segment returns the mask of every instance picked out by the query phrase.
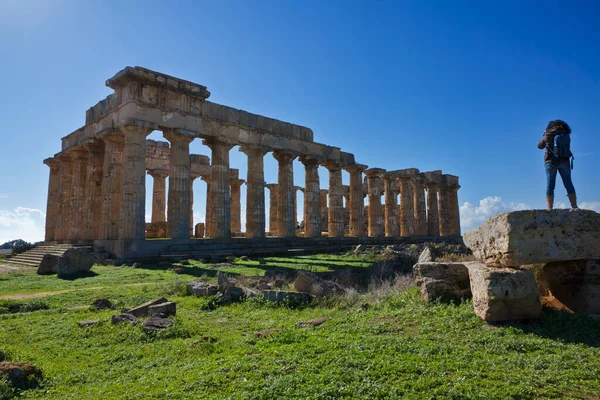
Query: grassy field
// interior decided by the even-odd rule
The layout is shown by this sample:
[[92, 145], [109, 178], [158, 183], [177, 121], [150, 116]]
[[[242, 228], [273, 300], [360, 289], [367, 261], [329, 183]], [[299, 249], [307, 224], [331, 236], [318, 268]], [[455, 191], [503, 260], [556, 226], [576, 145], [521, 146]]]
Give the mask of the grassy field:
[[[473, 315], [472, 304], [424, 304], [415, 288], [406, 286], [407, 279], [371, 285], [371, 292], [353, 291], [347, 296], [324, 300], [305, 307], [278, 306], [255, 300], [210, 309], [210, 300], [184, 295], [185, 283], [195, 278], [214, 282], [217, 269], [233, 277], [263, 275], [266, 270], [301, 268], [325, 272], [347, 267], [364, 268], [372, 264], [374, 259], [335, 255], [266, 258], [262, 264], [253, 259], [221, 267], [197, 263], [180, 266], [179, 275], [167, 267], [147, 266], [143, 268], [95, 266], [89, 276], [73, 280], [60, 280], [53, 276], [39, 277], [30, 272], [0, 275], [0, 350], [5, 352], [9, 361], [29, 361], [44, 371], [44, 380], [19, 389], [0, 382], [0, 399], [11, 397], [61, 399], [208, 399], [266, 399], [509, 398], [600, 398], [600, 320], [548, 310], [539, 323], [490, 326]], [[122, 307], [132, 307], [162, 295], [177, 303], [178, 311], [174, 326], [156, 334], [145, 334], [138, 325], [111, 325], [108, 319]], [[118, 310], [94, 311], [86, 307], [99, 297], [110, 298]], [[296, 323], [318, 317], [332, 318], [318, 327], [300, 328]], [[78, 320], [101, 319], [99, 324], [80, 329]]]

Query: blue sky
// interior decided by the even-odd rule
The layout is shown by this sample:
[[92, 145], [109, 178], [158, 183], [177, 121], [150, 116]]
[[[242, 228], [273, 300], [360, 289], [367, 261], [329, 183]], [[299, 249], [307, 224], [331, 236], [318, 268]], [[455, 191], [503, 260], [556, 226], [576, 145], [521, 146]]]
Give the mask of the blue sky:
[[[423, 171], [437, 169], [460, 176], [462, 188], [459, 193], [464, 231], [480, 224], [489, 215], [514, 208], [544, 208], [545, 179], [542, 152], [535, 147], [549, 119], [565, 119], [573, 129], [572, 149], [576, 156], [573, 180], [581, 203], [600, 212], [600, 187], [597, 176], [600, 166], [600, 28], [600, 3], [593, 1], [418, 1], [157, 1], [1, 0], [0, 5], [0, 91], [0, 106], [3, 111], [0, 193], [0, 242], [19, 237], [30, 240], [41, 240], [47, 192], [48, 169], [41, 161], [59, 151], [61, 137], [84, 125], [85, 110], [112, 92], [103, 82], [125, 66], [139, 65], [208, 86], [212, 101], [313, 128], [315, 140], [354, 153], [358, 163], [389, 169], [416, 167]], [[195, 185], [197, 222], [203, 219], [205, 185], [199, 179]], [[245, 174], [246, 156], [232, 149], [230, 165]], [[276, 161], [266, 156], [266, 181], [276, 182]], [[295, 183], [303, 186], [303, 167], [295, 163]], [[198, 139], [191, 146], [193, 152], [210, 155]], [[557, 184], [557, 203], [567, 203], [563, 186]], [[327, 186], [326, 170], [321, 168], [321, 186]], [[156, 131], [150, 138], [161, 139]]]

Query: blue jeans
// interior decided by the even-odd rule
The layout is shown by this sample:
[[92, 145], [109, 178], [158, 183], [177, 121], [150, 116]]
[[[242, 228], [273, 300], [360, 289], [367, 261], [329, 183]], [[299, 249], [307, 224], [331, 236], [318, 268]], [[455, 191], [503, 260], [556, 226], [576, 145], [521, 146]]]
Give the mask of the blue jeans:
[[567, 192], [567, 194], [575, 194], [575, 190], [571, 178], [571, 171], [570, 164], [569, 160], [561, 160], [561, 161], [546, 163], [545, 168], [547, 179], [547, 184], [546, 195], [554, 195], [554, 189], [555, 189], [557, 170], [560, 175]]

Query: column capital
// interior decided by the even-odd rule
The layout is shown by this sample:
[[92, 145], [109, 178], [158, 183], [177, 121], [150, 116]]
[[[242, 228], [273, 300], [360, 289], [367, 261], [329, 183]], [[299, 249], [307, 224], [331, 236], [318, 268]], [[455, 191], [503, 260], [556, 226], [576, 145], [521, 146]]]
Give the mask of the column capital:
[[348, 164], [344, 166], [343, 165], [343, 169], [350, 173], [363, 173], [368, 167], [367, 165], [359, 164]]
[[242, 179], [234, 178], [230, 178], [229, 181], [230, 185], [236, 187], [241, 187], [246, 181]]
[[60, 164], [60, 162], [58, 159], [51, 157], [43, 160], [43, 163], [48, 166], [51, 170], [58, 169]]
[[210, 182], [210, 176], [208, 175], [200, 175], [201, 180], [207, 183], [208, 185]]
[[134, 122], [126, 122], [119, 126], [119, 130], [125, 135], [136, 134], [143, 134], [146, 136], [150, 134], [154, 130], [159, 127], [155, 124], [143, 121], [136, 121]]
[[234, 146], [232, 143], [214, 138], [208, 138], [202, 140], [202, 144], [208, 147], [212, 150], [214, 149], [212, 148], [217, 148], [221, 147], [227, 149], [227, 150], [231, 150]]
[[268, 152], [272, 150], [266, 146], [250, 144], [240, 145], [239, 150], [240, 152], [244, 153], [248, 156], [254, 155], [257, 156], [263, 156]]
[[163, 169], [149, 169], [151, 170], [147, 170], [147, 174], [151, 176], [156, 179], [164, 179], [169, 176], [169, 170]]
[[190, 143], [196, 138], [190, 134], [191, 132], [183, 130], [177, 129], [165, 129], [162, 136], [170, 142], [185, 142]]
[[377, 168], [369, 168], [371, 169], [366, 169], [364, 172], [367, 177], [371, 178], [378, 177], [385, 173], [386, 171], [385, 169]]
[[277, 150], [272, 153], [274, 158], [279, 162], [287, 162], [291, 163], [294, 159], [296, 159], [297, 155], [290, 152], [279, 150]]
[[99, 138], [106, 144], [107, 143], [123, 144], [124, 142], [124, 137], [123, 133], [119, 130], [113, 130], [113, 131], [106, 134]]
[[319, 166], [322, 162], [316, 158], [313, 157], [308, 155], [302, 155], [299, 157], [299, 161], [306, 167], [313, 166]]
[[439, 190], [440, 186], [438, 183], [430, 181], [426, 181], [425, 184], [426, 189], [429, 191], [429, 190], [433, 190], [435, 191]]
[[328, 194], [329, 192], [329, 190], [325, 189], [320, 189], [320, 193], [323, 194]]
[[338, 171], [339, 171], [343, 169], [341, 164], [336, 162], [330, 161], [326, 161], [322, 163], [320, 164], [331, 172]]
[[277, 189], [279, 185], [277, 184], [273, 184], [274, 183], [270, 184], [266, 184], [265, 187], [271, 191], [276, 190], [277, 190]]
[[294, 188], [296, 191], [300, 191], [304, 193], [305, 191], [306, 190], [302, 187], [298, 186], [294, 186]]

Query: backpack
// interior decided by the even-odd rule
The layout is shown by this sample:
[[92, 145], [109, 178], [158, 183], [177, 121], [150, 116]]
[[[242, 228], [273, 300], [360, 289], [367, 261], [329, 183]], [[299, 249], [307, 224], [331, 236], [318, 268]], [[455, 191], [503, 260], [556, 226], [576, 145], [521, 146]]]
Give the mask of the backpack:
[[554, 136], [552, 148], [550, 153], [554, 158], [559, 159], [569, 159], [572, 155], [570, 148], [570, 135], [565, 133], [561, 134], [558, 134]]

